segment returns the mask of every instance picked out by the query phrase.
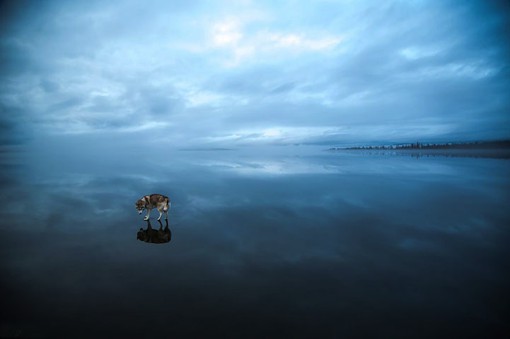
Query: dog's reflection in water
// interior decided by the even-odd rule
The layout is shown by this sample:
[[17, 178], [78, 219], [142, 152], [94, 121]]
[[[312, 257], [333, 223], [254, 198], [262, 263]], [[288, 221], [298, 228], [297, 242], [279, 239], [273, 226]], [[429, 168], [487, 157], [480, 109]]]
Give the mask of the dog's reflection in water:
[[149, 219], [147, 222], [147, 228], [144, 230], [142, 227], [137, 233], [137, 239], [149, 243], [154, 243], [158, 244], [163, 243], [167, 243], [171, 241], [171, 232], [168, 224], [168, 220], [165, 220], [165, 227], [163, 228], [162, 222], [158, 220], [159, 225], [160, 225], [159, 229], [153, 229]]

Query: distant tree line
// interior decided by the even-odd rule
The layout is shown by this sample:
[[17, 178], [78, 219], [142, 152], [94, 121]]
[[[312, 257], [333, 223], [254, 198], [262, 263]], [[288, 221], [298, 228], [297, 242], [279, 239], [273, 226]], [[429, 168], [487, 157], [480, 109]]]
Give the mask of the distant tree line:
[[354, 150], [404, 150], [435, 149], [506, 149], [510, 149], [510, 140], [499, 140], [497, 141], [486, 141], [464, 142], [432, 143], [423, 143], [419, 142], [388, 145], [368, 146], [361, 146], [342, 148], [331, 148], [331, 150], [341, 149]]

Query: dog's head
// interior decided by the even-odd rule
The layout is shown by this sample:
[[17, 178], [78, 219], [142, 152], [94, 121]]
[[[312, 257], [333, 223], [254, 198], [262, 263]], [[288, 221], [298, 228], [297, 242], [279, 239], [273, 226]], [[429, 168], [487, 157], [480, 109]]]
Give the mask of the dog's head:
[[146, 197], [144, 197], [140, 199], [135, 203], [135, 207], [138, 212], [138, 214], [142, 214], [143, 210], [146, 208], [147, 202], [145, 198]]

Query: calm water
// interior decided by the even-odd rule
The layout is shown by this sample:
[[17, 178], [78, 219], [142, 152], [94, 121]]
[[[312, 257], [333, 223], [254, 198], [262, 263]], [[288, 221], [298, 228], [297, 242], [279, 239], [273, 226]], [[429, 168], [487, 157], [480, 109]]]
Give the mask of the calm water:
[[[421, 338], [442, 337], [447, 338], [486, 337], [490, 334], [509, 335], [509, 292], [510, 161], [502, 159], [421, 157], [324, 151], [320, 148], [283, 147], [261, 150], [175, 150], [157, 154], [123, 151], [88, 152], [85, 145], [79, 154], [63, 147], [58, 151], [18, 153], [3, 156], [1, 183], [0, 265], [1, 309], [0, 337], [104, 338], [121, 337], [305, 337], [338, 338], [363, 337]], [[136, 212], [133, 205], [140, 196], [152, 193], [165, 193], [172, 198], [169, 225], [170, 242], [154, 244], [137, 240], [137, 231], [148, 226]], [[159, 229], [154, 210], [151, 226]]]

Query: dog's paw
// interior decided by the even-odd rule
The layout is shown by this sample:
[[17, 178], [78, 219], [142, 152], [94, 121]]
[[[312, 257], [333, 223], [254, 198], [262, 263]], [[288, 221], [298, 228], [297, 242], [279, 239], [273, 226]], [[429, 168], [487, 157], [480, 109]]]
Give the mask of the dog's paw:
[[143, 221], [144, 220], [145, 221], [149, 220], [149, 217], [144, 217]]

